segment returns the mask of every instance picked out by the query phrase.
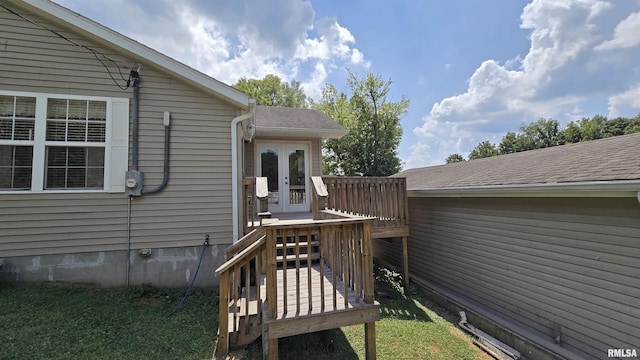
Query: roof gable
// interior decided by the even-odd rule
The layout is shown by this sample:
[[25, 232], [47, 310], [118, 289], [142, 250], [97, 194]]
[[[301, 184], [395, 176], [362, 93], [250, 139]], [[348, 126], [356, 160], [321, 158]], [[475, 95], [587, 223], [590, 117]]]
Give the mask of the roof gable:
[[318, 110], [270, 106], [256, 106], [256, 136], [276, 135], [283, 136], [301, 136], [317, 138], [338, 138], [346, 135], [348, 131], [343, 127], [327, 116]]
[[220, 98], [226, 102], [245, 110], [249, 108], [249, 96], [232, 87], [221, 82], [186, 65], [144, 45], [117, 32], [51, 1], [45, 0], [6, 0], [12, 5], [41, 17], [58, 25], [64, 27], [85, 37], [119, 52], [125, 54], [129, 57], [145, 63], [151, 63], [165, 72], [176, 77], [201, 90]]
[[461, 188], [502, 187], [514, 187], [526, 185], [575, 184], [590, 182], [632, 181], [640, 179], [640, 133], [547, 148], [438, 166], [410, 169], [393, 176], [407, 177], [407, 189], [412, 190]]

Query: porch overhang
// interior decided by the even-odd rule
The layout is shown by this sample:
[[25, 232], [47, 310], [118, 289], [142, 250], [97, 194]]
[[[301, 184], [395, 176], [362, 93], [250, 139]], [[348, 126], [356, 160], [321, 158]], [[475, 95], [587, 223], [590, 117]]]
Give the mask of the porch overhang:
[[257, 137], [301, 138], [302, 137], [307, 138], [311, 137], [312, 138], [335, 139], [343, 137], [349, 132], [345, 129], [337, 129], [315, 128], [302, 128], [280, 127], [265, 127], [257, 125], [255, 135]]

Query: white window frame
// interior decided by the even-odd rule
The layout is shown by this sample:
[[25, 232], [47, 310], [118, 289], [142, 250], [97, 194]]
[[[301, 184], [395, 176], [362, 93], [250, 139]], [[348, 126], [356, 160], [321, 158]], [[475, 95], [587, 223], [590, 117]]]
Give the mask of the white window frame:
[[[124, 175], [128, 167], [129, 119], [129, 98], [98, 97], [90, 96], [25, 92], [0, 90], [0, 96], [36, 97], [36, 114], [33, 141], [0, 140], [0, 145], [33, 145], [32, 178], [31, 190], [0, 190], [0, 194], [63, 193], [97, 193], [110, 192], [115, 193], [124, 192]], [[106, 113], [104, 173], [103, 189], [45, 189], [46, 163], [46, 147], [52, 145], [67, 146], [92, 147], [101, 143], [91, 142], [62, 142], [46, 141], [47, 111], [47, 101], [49, 99], [60, 99], [102, 101], [106, 102]]]

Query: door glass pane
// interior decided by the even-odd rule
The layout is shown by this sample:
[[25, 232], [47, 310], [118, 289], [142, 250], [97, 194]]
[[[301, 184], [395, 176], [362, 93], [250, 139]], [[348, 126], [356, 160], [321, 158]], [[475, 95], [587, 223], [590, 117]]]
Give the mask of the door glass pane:
[[305, 168], [305, 151], [300, 149], [294, 150], [289, 150], [288, 162], [289, 164], [289, 204], [305, 204], [306, 200], [305, 183], [306, 183]]
[[268, 198], [268, 203], [277, 205], [279, 202], [279, 187], [278, 154], [278, 149], [263, 149], [261, 152], [261, 176], [267, 178], [268, 188], [269, 193]]

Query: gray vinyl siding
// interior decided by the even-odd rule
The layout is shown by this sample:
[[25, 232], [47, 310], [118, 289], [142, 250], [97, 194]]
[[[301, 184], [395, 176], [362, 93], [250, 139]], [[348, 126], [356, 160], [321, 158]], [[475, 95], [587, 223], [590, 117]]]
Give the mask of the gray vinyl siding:
[[373, 239], [373, 246], [374, 260], [382, 265], [391, 267], [400, 272], [402, 265], [402, 247], [401, 238], [393, 238], [389, 239]]
[[[205, 234], [210, 234], [212, 244], [227, 244], [232, 242], [231, 161], [230, 122], [237, 114], [237, 109], [212, 96], [199, 91], [145, 63], [114, 52], [30, 14], [23, 14], [31, 19], [61, 33], [66, 37], [103, 53], [121, 65], [125, 79], [135, 64], [141, 63], [139, 127], [139, 165], [144, 174], [145, 188], [153, 188], [161, 182], [163, 171], [164, 128], [162, 124], [164, 111], [171, 111], [171, 135], [170, 178], [168, 186], [160, 193], [133, 198], [131, 212], [131, 233], [132, 249], [159, 247], [182, 247], [202, 244]], [[123, 250], [127, 248], [127, 196], [123, 193], [4, 194], [0, 195], [0, 256], [21, 256], [94, 251]], [[50, 32], [20, 19], [0, 8], [0, 69], [0, 89], [27, 92], [132, 98], [132, 88], [124, 91], [116, 86], [103, 66], [92, 53], [73, 45]], [[120, 85], [125, 85], [115, 67], [111, 65], [112, 72]]]
[[506, 328], [543, 337], [552, 342], [554, 323], [561, 327], [562, 346], [582, 357], [590, 359], [604, 358], [608, 348], [635, 348], [640, 342], [640, 207], [635, 198], [537, 198], [533, 199], [437, 198], [409, 198], [410, 223], [409, 252], [410, 273], [474, 307], [490, 318], [507, 320]]

